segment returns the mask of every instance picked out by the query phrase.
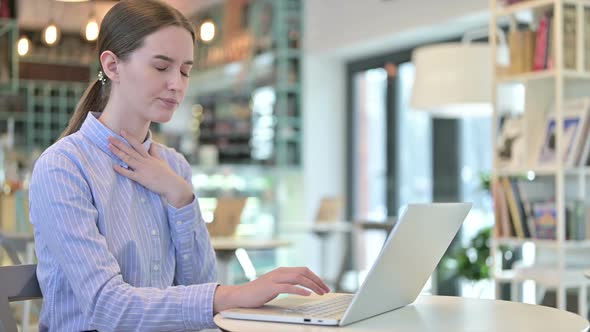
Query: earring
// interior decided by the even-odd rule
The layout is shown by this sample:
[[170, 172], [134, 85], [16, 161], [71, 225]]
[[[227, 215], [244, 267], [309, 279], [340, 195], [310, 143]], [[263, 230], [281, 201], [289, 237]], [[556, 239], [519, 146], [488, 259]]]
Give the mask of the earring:
[[98, 75], [98, 79], [104, 87], [105, 83], [106, 85], [107, 78], [102, 71], [103, 70], [99, 70]]

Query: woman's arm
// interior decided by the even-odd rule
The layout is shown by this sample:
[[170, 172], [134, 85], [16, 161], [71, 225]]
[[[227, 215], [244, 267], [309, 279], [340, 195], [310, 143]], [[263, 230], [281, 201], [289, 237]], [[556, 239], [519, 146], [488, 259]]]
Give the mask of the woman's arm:
[[[168, 221], [175, 250], [176, 263], [175, 284], [182, 285], [188, 285], [214, 281], [216, 277], [216, 265], [215, 254], [211, 246], [207, 230], [201, 217], [200, 209], [191, 182], [191, 170], [190, 166], [183, 156], [175, 152], [167, 151], [165, 157], [158, 144], [153, 142], [148, 152], [142, 144], [125, 132], [120, 133], [128, 141], [129, 146], [114, 137], [109, 138], [111, 151], [132, 168], [128, 169], [114, 164], [114, 170], [149, 189], [165, 197], [168, 204], [167, 209]], [[171, 165], [175, 166], [178, 170], [172, 170]]]
[[[168, 204], [168, 219], [171, 232], [172, 240], [176, 250], [176, 269], [175, 280], [176, 284], [187, 285], [208, 282], [212, 282], [216, 280], [216, 257], [212, 247], [207, 229], [202, 218], [199, 204], [195, 194], [190, 204], [180, 208], [175, 208], [172, 204]], [[190, 166], [183, 156], [178, 154], [179, 161], [183, 178], [189, 183], [192, 190], [191, 177], [192, 171]]]
[[105, 238], [100, 234], [96, 225], [98, 213], [92, 201], [92, 194], [88, 185], [78, 166], [69, 158], [57, 152], [45, 153], [36, 163], [30, 188], [31, 221], [36, 229], [36, 234], [57, 263], [56, 269], [62, 270], [76, 297], [69, 304], [78, 304], [91, 322], [91, 328], [103, 331], [165, 331], [192, 330], [214, 327], [212, 303], [217, 284], [211, 283], [188, 286], [176, 286], [165, 289], [132, 287], [123, 280], [118, 262], [109, 251]]
[[[194, 201], [180, 210], [187, 209], [187, 216], [193, 217], [200, 216], [190, 181], [190, 172], [185, 168], [190, 167], [184, 159], [184, 179], [179, 177], [160, 156], [154, 143], [148, 151], [136, 140], [123, 133], [123, 137], [130, 143], [131, 147], [127, 146], [115, 138], [110, 138], [111, 146], [111, 151], [132, 168], [127, 170], [117, 165], [115, 167], [116, 171], [143, 185], [154, 192], [162, 194], [170, 201], [179, 202], [188, 201], [188, 197]], [[327, 285], [317, 276], [307, 268], [279, 268], [247, 284], [236, 286], [218, 286], [213, 300], [214, 312], [236, 307], [254, 307], [259, 306], [271, 300], [281, 293], [291, 293], [309, 296], [310, 292], [297, 286], [303, 286], [321, 295], [329, 291]], [[175, 245], [178, 252], [184, 253], [194, 250], [190, 245], [203, 244], [202, 250], [212, 250], [207, 236], [207, 241], [193, 241], [192, 235], [187, 237], [186, 245], [176, 240]], [[207, 233], [203, 222], [199, 219], [183, 223], [189, 225], [197, 223], [195, 236]], [[215, 262], [213, 258], [202, 262], [193, 262], [198, 274], [210, 273], [197, 264], [208, 264]], [[168, 221], [174, 220], [173, 225], [182, 225], [184, 220], [176, 215]], [[188, 270], [187, 278], [193, 275], [193, 270]], [[184, 278], [184, 273], [178, 273], [179, 279]], [[185, 188], [190, 185], [190, 189]], [[201, 251], [199, 256], [203, 256]]]

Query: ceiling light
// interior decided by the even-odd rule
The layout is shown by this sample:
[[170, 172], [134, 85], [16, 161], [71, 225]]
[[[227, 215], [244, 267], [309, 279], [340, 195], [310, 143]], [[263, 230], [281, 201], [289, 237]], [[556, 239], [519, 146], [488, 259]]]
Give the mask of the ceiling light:
[[212, 20], [206, 20], [201, 24], [200, 29], [200, 39], [204, 42], [209, 42], [213, 40], [215, 36], [215, 26]]
[[42, 34], [43, 38], [42, 37], [43, 42], [49, 46], [52, 46], [56, 44], [59, 40], [61, 33], [59, 28], [52, 22], [44, 29]]
[[31, 43], [27, 36], [22, 36], [18, 41], [17, 46], [17, 50], [19, 55], [21, 56], [25, 56], [30, 51]]
[[99, 32], [99, 26], [97, 21], [95, 17], [91, 17], [88, 21], [86, 25], [85, 32], [85, 38], [89, 41], [94, 41], [98, 38]]

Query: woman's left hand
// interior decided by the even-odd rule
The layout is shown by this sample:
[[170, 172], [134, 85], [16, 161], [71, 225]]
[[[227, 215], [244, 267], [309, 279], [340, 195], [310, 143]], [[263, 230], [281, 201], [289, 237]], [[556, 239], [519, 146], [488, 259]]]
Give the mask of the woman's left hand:
[[142, 185], [148, 189], [154, 192], [165, 196], [169, 204], [177, 208], [184, 206], [192, 202], [194, 197], [191, 185], [180, 176], [173, 171], [165, 161], [160, 158], [156, 150], [156, 145], [152, 144], [148, 152], [139, 141], [122, 131], [121, 134], [129, 143], [131, 147], [115, 137], [109, 137], [109, 149], [131, 168], [127, 169], [117, 164], [114, 165], [114, 170], [118, 173]]

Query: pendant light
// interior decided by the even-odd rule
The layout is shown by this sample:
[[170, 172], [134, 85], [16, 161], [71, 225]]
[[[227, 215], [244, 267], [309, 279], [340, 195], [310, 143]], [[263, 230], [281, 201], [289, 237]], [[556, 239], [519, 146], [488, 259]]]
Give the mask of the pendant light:
[[44, 30], [43, 29], [42, 36], [42, 40], [45, 44], [49, 46], [53, 46], [57, 44], [59, 41], [61, 36], [61, 32], [58, 26], [52, 20]]
[[86, 40], [91, 42], [96, 40], [98, 38], [99, 30], [99, 26], [95, 13], [95, 6], [94, 1], [91, 5], [90, 15], [85, 27], [84, 36]]
[[24, 56], [28, 54], [31, 48], [31, 42], [29, 38], [25, 35], [24, 35], [19, 38], [19, 39], [17, 43], [17, 51], [19, 55], [20, 56]]

